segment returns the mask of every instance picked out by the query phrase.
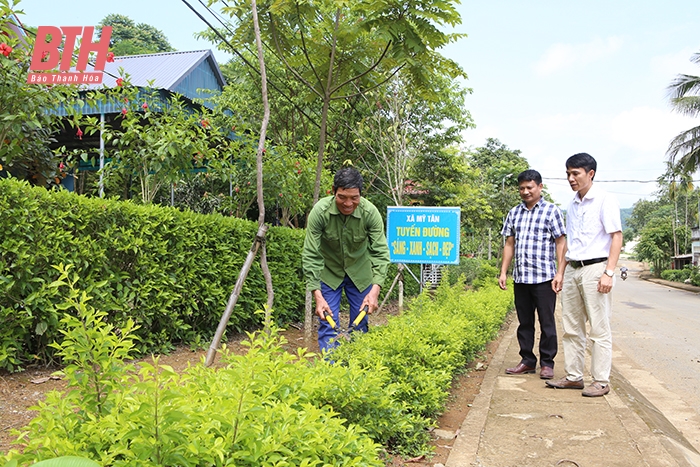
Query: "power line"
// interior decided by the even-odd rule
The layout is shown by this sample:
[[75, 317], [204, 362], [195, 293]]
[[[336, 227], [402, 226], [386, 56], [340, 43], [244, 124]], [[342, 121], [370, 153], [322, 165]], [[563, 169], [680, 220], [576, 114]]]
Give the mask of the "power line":
[[[650, 180], [635, 180], [631, 179], [623, 180], [603, 180], [595, 179], [595, 182], [608, 183], [658, 183], [659, 181], [658, 179]], [[565, 178], [547, 177], [541, 177], [545, 180], [559, 180], [566, 181], [569, 179]], [[690, 182], [700, 182], [700, 180], [690, 180]]]

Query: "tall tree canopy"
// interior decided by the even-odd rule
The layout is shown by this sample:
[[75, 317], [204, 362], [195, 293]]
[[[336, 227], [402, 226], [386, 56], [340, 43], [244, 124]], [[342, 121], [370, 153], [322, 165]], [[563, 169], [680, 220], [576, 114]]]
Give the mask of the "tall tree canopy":
[[107, 26], [112, 26], [111, 43], [111, 50], [115, 55], [120, 56], [147, 54], [162, 52], [168, 52], [174, 50], [164, 33], [151, 25], [144, 23], [136, 23], [127, 16], [119, 14], [111, 14], [103, 18], [98, 27]]
[[[391, 1], [387, 2], [326, 0], [315, 2], [292, 0], [282, 0], [261, 7], [261, 12], [267, 19], [261, 26], [264, 41], [286, 68], [287, 72], [303, 86], [306, 102], [320, 110], [317, 161], [317, 180], [313, 199], [318, 197], [320, 179], [329, 138], [334, 142], [329, 132], [329, 115], [334, 102], [352, 106], [352, 99], [385, 83], [400, 70], [405, 68], [415, 91], [431, 95], [431, 78], [435, 75], [456, 77], [465, 75], [456, 63], [441, 56], [435, 51], [460, 36], [439, 31], [439, 26], [457, 24], [460, 20], [453, 0], [431, 0]], [[245, 48], [253, 36], [248, 5], [243, 1], [225, 1], [222, 9], [236, 24], [219, 32], [238, 50]]]
[[[681, 133], [673, 139], [669, 146], [668, 153], [671, 162], [685, 172], [691, 173], [700, 168], [700, 125]], [[693, 117], [700, 117], [700, 76], [679, 74], [668, 88], [673, 108], [676, 112]], [[700, 65], [700, 53], [695, 53], [690, 60]]]

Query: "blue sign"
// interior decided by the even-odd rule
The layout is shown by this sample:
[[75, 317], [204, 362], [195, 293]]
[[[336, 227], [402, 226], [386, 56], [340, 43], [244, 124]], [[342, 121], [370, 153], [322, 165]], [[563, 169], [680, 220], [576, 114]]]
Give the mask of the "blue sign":
[[459, 264], [460, 218], [460, 207], [387, 207], [387, 238], [389, 246], [391, 262], [398, 263], [450, 264]]

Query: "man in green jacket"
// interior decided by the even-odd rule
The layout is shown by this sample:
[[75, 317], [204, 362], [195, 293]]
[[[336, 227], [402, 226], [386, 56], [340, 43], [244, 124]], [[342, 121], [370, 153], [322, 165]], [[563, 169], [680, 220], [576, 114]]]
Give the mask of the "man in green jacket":
[[[339, 316], [341, 298], [343, 290], [350, 305], [350, 322], [354, 321], [361, 309], [367, 306], [369, 315], [377, 309], [380, 289], [385, 280], [389, 261], [389, 252], [384, 230], [384, 222], [377, 208], [362, 196], [363, 179], [359, 171], [351, 167], [344, 167], [335, 174], [333, 186], [333, 195], [321, 199], [317, 202], [308, 216], [305, 240], [302, 254], [303, 268], [306, 279], [307, 290], [311, 291], [316, 303], [315, 311], [320, 320], [318, 334], [318, 340], [321, 351], [331, 350], [336, 344], [335, 340], [336, 334], [325, 319], [326, 313], [330, 313], [336, 323], [340, 323]], [[354, 329], [367, 332], [367, 316]]]

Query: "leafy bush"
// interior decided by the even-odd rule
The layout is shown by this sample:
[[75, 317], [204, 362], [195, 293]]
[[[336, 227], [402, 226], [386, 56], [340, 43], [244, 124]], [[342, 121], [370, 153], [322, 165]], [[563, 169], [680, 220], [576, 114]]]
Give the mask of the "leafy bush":
[[[404, 297], [412, 297], [417, 295], [420, 291], [420, 284], [414, 277], [420, 279], [420, 264], [406, 264], [403, 272], [404, 290]], [[398, 263], [390, 263], [388, 268], [386, 281], [382, 289], [382, 294], [388, 291], [398, 272]], [[398, 285], [395, 285], [394, 288], [389, 296], [389, 299], [398, 299]], [[410, 268], [410, 272], [406, 270]]]
[[661, 278], [665, 280], [679, 282], [684, 282], [685, 280], [690, 278], [690, 270], [686, 269], [681, 269], [679, 270], [663, 270], [661, 273]]
[[105, 319], [107, 314], [93, 309], [89, 295], [76, 289], [77, 276], [70, 274], [70, 267], [58, 268], [59, 278], [50, 285], [54, 291], [67, 288], [66, 299], [56, 306], [56, 313], [65, 312], [64, 340], [53, 345], [68, 364], [64, 371], [68, 385], [67, 393], [51, 392], [36, 408], [40, 414], [19, 435], [25, 449], [11, 452], [3, 458], [23, 465], [58, 456], [84, 456], [109, 466], [198, 465], [380, 466], [381, 443], [388, 450], [411, 455], [428, 452], [429, 429], [444, 406], [452, 379], [496, 334], [512, 302], [512, 296], [491, 285], [468, 293], [460, 283], [451, 287], [446, 280], [434, 291], [427, 291], [411, 302], [403, 315], [392, 318], [389, 323], [336, 348], [332, 356], [336, 365], [299, 349], [296, 355], [284, 351], [285, 340], [268, 320], [264, 332], [249, 334], [248, 353], [239, 356], [222, 349], [224, 368], [191, 367], [179, 374], [155, 360], [132, 367], [123, 362], [134, 352], [134, 323], [116, 331]]
[[467, 285], [471, 285], [478, 288], [488, 283], [497, 283], [499, 273], [499, 269], [493, 264], [485, 259], [475, 258], [469, 258], [461, 257], [459, 265], [450, 265], [445, 268], [449, 272], [450, 283], [454, 285], [458, 280]]
[[[0, 181], [0, 205], [4, 206], [0, 224], [0, 330], [0, 369], [16, 370], [29, 360], [51, 361], [54, 350], [47, 344], [57, 338], [59, 323], [54, 308], [59, 299], [50, 285], [59, 275], [52, 266], [61, 263], [70, 264], [109, 321], [119, 328], [132, 318], [138, 328], [137, 350], [142, 353], [168, 351], [176, 343], [196, 344], [211, 339], [257, 230], [257, 223], [218, 215], [202, 215], [166, 207], [136, 205], [131, 202], [86, 198], [67, 192], [50, 192], [9, 178]], [[280, 310], [277, 319], [282, 323], [301, 320], [304, 291], [300, 257], [304, 232], [274, 226], [267, 231], [267, 251], [275, 289], [275, 309]], [[267, 295], [260, 266], [255, 262], [228, 327], [236, 331], [248, 330], [260, 324], [254, 313]]]
[[[426, 291], [410, 303], [405, 313], [399, 317], [391, 318], [386, 326], [373, 328], [370, 333], [358, 335], [353, 341], [334, 350], [332, 359], [345, 365], [357, 365], [370, 371], [388, 375], [387, 388], [402, 408], [414, 416], [414, 429], [394, 434], [399, 437], [392, 440], [397, 449], [412, 452], [425, 448], [427, 435], [424, 428], [428, 427], [444, 407], [452, 379], [497, 333], [507, 313], [513, 307], [513, 295], [500, 290], [495, 284], [486, 284], [477, 292], [463, 290], [464, 277], [454, 285], [449, 285], [449, 278], [443, 277], [442, 283], [434, 293]], [[365, 422], [362, 426], [372, 433], [372, 423], [382, 422], [376, 419]]]
[[[275, 465], [382, 466], [378, 456], [380, 448], [359, 426], [342, 420], [330, 406], [311, 396], [323, 392], [335, 381], [321, 378], [319, 373], [331, 369], [324, 360], [312, 361], [302, 349], [294, 356], [281, 349], [285, 341], [272, 326], [268, 333], [251, 334], [246, 356], [224, 352], [224, 368], [191, 367], [181, 375], [157, 361], [138, 363], [138, 375], [124, 362], [133, 350], [133, 324], [116, 332], [104, 319], [106, 313], [96, 311], [89, 303], [91, 297], [75, 288], [76, 277], [69, 278], [69, 268], [61, 268], [59, 278], [51, 287], [69, 288], [67, 298], [58, 308], [73, 311], [64, 317], [67, 325], [63, 342], [55, 345], [68, 364], [64, 370], [68, 384], [67, 393], [51, 392], [38, 406], [39, 414], [19, 437], [25, 444], [23, 452], [12, 451], [5, 457], [24, 465], [39, 460], [71, 455], [84, 456], [109, 466], [200, 466], [227, 465], [248, 466]], [[364, 385], [358, 387], [368, 392], [371, 400], [391, 401], [382, 395], [383, 387]], [[341, 379], [351, 369], [332, 368]], [[355, 370], [357, 380], [366, 376]]]
[[692, 265], [686, 265], [683, 269], [677, 270], [665, 270], [661, 272], [661, 278], [665, 280], [673, 281], [678, 282], [684, 282], [688, 281], [692, 285], [700, 286], [700, 268], [691, 266]]

